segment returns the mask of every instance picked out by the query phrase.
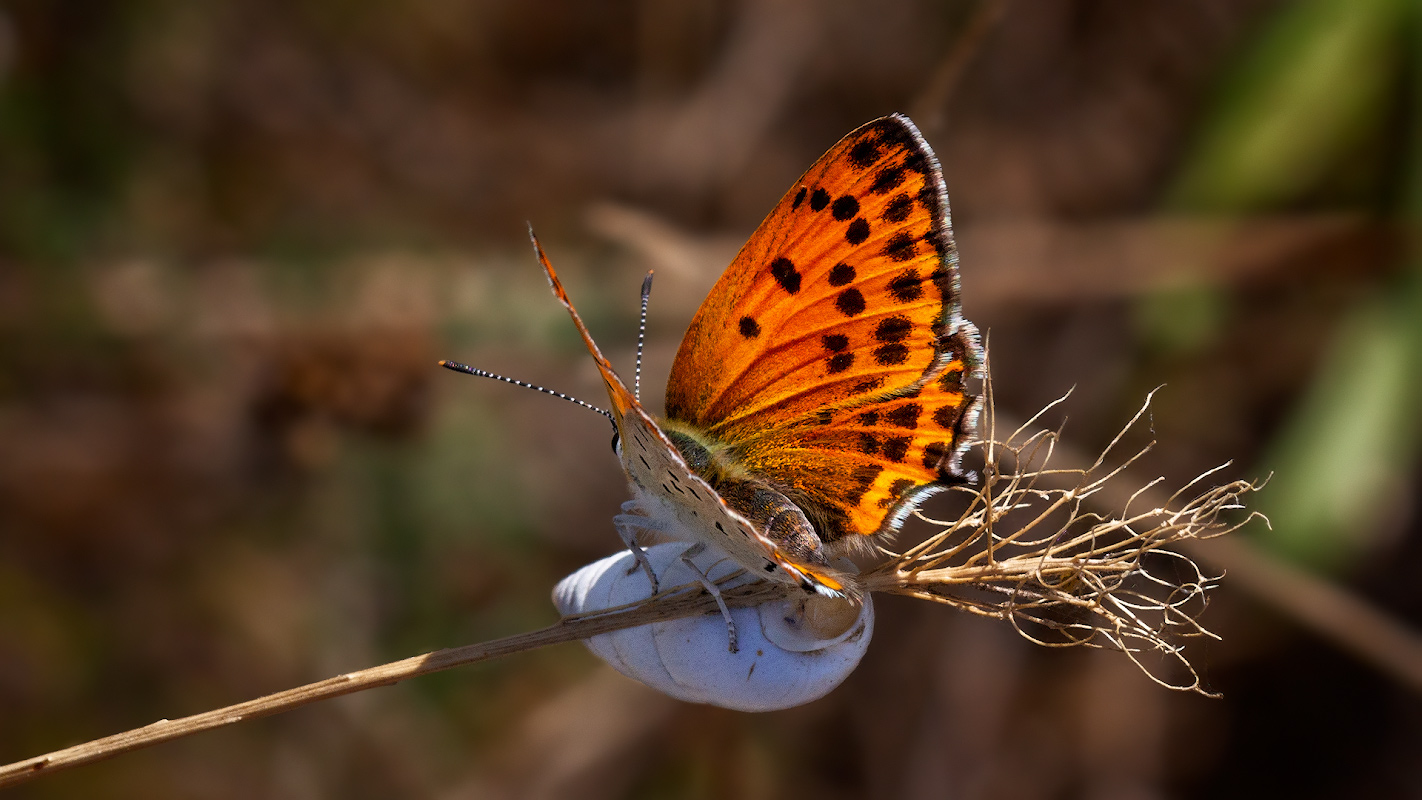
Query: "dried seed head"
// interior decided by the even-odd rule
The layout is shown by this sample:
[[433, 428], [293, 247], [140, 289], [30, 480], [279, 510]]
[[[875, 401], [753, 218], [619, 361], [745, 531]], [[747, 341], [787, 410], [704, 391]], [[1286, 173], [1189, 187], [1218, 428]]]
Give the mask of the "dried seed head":
[[1026, 639], [1045, 646], [1092, 646], [1120, 650], [1157, 682], [1170, 688], [1208, 694], [1183, 651], [1183, 641], [1200, 636], [1218, 638], [1197, 621], [1218, 578], [1207, 576], [1181, 548], [1187, 541], [1225, 535], [1260, 515], [1240, 513], [1243, 496], [1261, 487], [1243, 480], [1201, 489], [1218, 468], [1204, 473], [1167, 498], [1158, 488], [1159, 479], [1125, 493], [1119, 490], [1127, 469], [1150, 449], [1151, 444], [1120, 460], [1115, 452], [1127, 433], [1145, 419], [1151, 398], [1090, 466], [1071, 468], [1052, 465], [1054, 456], [1062, 462], [1059, 432], [1040, 429], [1035, 423], [1042, 413], [1004, 438], [997, 437], [990, 383], [986, 382], [988, 433], [979, 445], [985, 464], [977, 487], [954, 487], [967, 505], [955, 521], [928, 520], [942, 530], [901, 553], [885, 552], [890, 558], [862, 576], [867, 589], [927, 599], [1009, 622]]

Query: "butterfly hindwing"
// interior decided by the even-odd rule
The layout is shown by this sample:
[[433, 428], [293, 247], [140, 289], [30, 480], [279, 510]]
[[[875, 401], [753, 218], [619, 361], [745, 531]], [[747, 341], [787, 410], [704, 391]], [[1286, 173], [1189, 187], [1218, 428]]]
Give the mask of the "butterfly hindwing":
[[972, 433], [976, 420], [974, 399], [963, 387], [975, 343], [965, 329], [950, 336], [944, 344], [950, 356], [934, 379], [903, 395], [854, 406], [829, 409], [802, 419], [801, 424], [775, 429], [746, 443], [740, 458], [748, 470], [763, 475], [786, 492], [816, 521], [822, 539], [829, 545], [853, 534], [872, 535], [894, 532], [920, 500], [958, 479], [958, 460]]

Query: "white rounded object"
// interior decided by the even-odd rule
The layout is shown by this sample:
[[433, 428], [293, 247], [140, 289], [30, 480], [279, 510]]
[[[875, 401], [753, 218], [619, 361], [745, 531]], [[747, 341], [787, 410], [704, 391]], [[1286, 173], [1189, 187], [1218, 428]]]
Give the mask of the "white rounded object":
[[[614, 631], [584, 641], [592, 652], [623, 674], [678, 699], [746, 711], [770, 711], [798, 706], [824, 696], [852, 673], [866, 650], [873, 631], [873, 608], [868, 596], [858, 605], [808, 596], [803, 601], [787, 600], [731, 610], [738, 634], [739, 652], [729, 653], [727, 628], [723, 616], [707, 614]], [[644, 600], [652, 594], [649, 580], [641, 569], [628, 572], [636, 564], [629, 550], [588, 565], [562, 580], [553, 591], [553, 601], [563, 615], [591, 612]], [[663, 589], [698, 580], [680, 559], [690, 545], [678, 542], [653, 545], [645, 550]], [[693, 562], [714, 581], [740, 568], [735, 562], [708, 546]], [[806, 617], [805, 604], [838, 602], [839, 620], [832, 609], [829, 615], [832, 636], [816, 634], [812, 629], [825, 627], [824, 615], [812, 612]]]

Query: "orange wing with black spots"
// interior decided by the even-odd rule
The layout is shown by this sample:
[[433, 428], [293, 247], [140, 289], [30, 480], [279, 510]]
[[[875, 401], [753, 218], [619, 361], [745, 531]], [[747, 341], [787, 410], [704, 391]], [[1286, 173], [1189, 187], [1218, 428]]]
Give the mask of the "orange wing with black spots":
[[745, 443], [740, 460], [749, 471], [766, 476], [811, 517], [826, 545], [854, 534], [873, 535], [895, 532], [918, 503], [958, 477], [958, 460], [964, 446], [970, 441], [975, 420], [972, 398], [963, 385], [977, 352], [969, 331], [959, 330], [943, 342], [950, 357], [934, 379], [906, 393], [863, 404], [826, 409], [801, 425], [771, 430]]
[[667, 390], [667, 416], [696, 425], [721, 440], [736, 443], [829, 407], [862, 402], [917, 386], [941, 369], [946, 359], [943, 338], [965, 325], [958, 314], [956, 253], [947, 216], [948, 204], [938, 162], [910, 120], [896, 115], [870, 122], [846, 136], [805, 173], [764, 221], [711, 292], [693, 320], [677, 354]]
[[960, 315], [956, 251], [948, 216], [948, 201], [938, 161], [911, 121], [897, 114], [866, 124], [835, 144], [786, 194], [741, 251], [700, 308], [681, 345], [668, 383], [667, 417], [688, 423], [733, 448], [746, 469], [768, 480], [807, 511], [827, 544], [848, 535], [893, 532], [919, 500], [957, 474], [957, 458], [970, 439], [975, 399], [963, 389], [967, 378], [978, 375], [980, 355], [976, 329]]

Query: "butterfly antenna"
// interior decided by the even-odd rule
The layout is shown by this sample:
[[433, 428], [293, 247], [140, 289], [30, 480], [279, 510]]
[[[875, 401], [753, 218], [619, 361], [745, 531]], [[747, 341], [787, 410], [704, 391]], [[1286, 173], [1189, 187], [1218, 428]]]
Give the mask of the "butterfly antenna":
[[650, 294], [653, 276], [653, 271], [649, 270], [642, 285], [641, 292], [641, 306], [634, 378], [634, 395], [640, 402], [640, 380], [648, 310]]
[[584, 401], [550, 389], [519, 380], [514, 379], [456, 362], [445, 360], [440, 360], [439, 365], [447, 369], [472, 375], [497, 380], [530, 389], [556, 397], [596, 412], [602, 415], [615, 423], [611, 413]]

